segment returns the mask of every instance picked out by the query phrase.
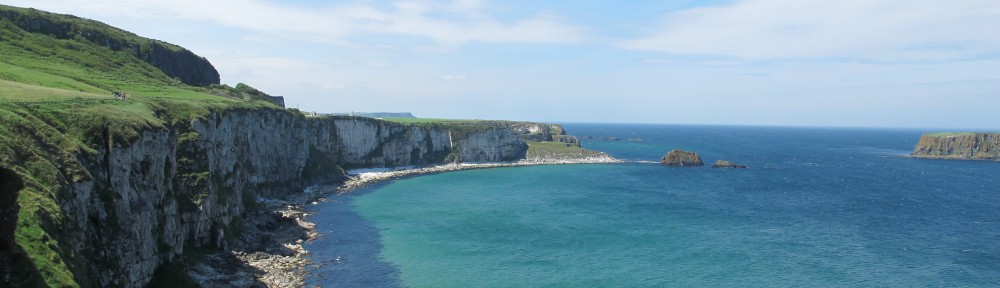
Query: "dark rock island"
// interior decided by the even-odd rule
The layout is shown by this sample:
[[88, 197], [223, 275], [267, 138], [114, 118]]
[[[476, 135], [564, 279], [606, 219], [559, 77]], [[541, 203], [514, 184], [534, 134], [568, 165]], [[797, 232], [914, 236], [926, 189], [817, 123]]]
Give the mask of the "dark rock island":
[[711, 167], [714, 168], [740, 168], [740, 169], [744, 168], [748, 168], [748, 166], [740, 164], [738, 164], [725, 160], [717, 160], [713, 166]]
[[969, 160], [995, 160], [1000, 161], [1000, 133], [952, 133], [936, 133], [924, 134], [919, 141], [911, 155], [918, 158]]
[[698, 153], [692, 152], [676, 149], [672, 150], [666, 155], [661, 159], [661, 164], [669, 166], [703, 166], [704, 164]]

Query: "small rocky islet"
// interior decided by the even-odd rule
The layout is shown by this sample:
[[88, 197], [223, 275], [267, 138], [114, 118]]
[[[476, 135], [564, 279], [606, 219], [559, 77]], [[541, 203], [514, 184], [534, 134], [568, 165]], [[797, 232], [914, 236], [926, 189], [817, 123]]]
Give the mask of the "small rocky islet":
[[701, 158], [697, 153], [678, 149], [674, 149], [669, 151], [665, 156], [661, 158], [661, 164], [668, 166], [690, 167], [705, 166]]
[[[673, 149], [667, 153], [664, 157], [661, 158], [661, 163], [666, 166], [687, 167], [696, 167], [705, 166], [703, 161], [698, 153], [679, 149]], [[713, 164], [712, 168], [731, 168], [744, 169], [749, 167], [743, 164], [739, 164], [726, 160], [718, 160]]]
[[744, 169], [749, 167], [746, 165], [734, 163], [730, 161], [726, 160], [718, 160], [713, 164], [712, 168], [723, 168]]

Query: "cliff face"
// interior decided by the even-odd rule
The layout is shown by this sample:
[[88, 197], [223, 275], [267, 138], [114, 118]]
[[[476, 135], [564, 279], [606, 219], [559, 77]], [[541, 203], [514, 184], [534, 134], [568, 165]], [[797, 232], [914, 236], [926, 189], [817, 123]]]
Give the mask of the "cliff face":
[[940, 133], [936, 134], [927, 134], [923, 135], [914, 149], [912, 156], [916, 157], [925, 158], [960, 159], [981, 160], [1000, 160], [1000, 134], [994, 133]]
[[520, 134], [512, 130], [495, 128], [481, 132], [471, 134], [464, 138], [457, 140], [457, 153], [463, 162], [486, 162], [511, 161], [525, 158], [527, 152], [528, 146], [522, 139]]
[[441, 162], [451, 151], [452, 145], [449, 131], [444, 129], [396, 125], [388, 125], [384, 122], [363, 118], [333, 120], [332, 123], [336, 130], [337, 136], [334, 143], [337, 143], [337, 151], [341, 151], [339, 165], [350, 168], [359, 167], [391, 167], [416, 165]]
[[141, 131], [137, 139], [124, 142], [104, 135], [104, 147], [76, 157], [89, 176], [66, 183], [58, 194], [58, 202], [66, 221], [62, 221], [58, 241], [67, 247], [70, 261], [81, 261], [86, 273], [74, 275], [83, 283], [91, 283], [97, 286], [142, 286], [149, 282], [159, 265], [176, 260], [190, 247], [225, 247], [228, 238], [239, 228], [241, 216], [253, 209], [260, 198], [282, 198], [302, 192], [306, 186], [319, 182], [336, 180], [344, 175], [340, 167], [386, 167], [441, 163], [450, 154], [456, 154], [464, 162], [507, 161], [523, 158], [527, 147], [517, 131], [495, 128], [453, 139], [448, 129], [397, 124], [366, 118], [310, 118], [280, 110], [231, 110], [214, 112], [197, 120]]
[[44, 34], [60, 39], [69, 39], [80, 38], [115, 51], [127, 51], [165, 73], [169, 77], [178, 79], [185, 84], [196, 86], [203, 86], [220, 83], [220, 75], [207, 59], [198, 56], [186, 49], [160, 41], [146, 39], [102, 23], [73, 16], [56, 14], [30, 9], [18, 8], [0, 5], [0, 19], [6, 19], [28, 32]]

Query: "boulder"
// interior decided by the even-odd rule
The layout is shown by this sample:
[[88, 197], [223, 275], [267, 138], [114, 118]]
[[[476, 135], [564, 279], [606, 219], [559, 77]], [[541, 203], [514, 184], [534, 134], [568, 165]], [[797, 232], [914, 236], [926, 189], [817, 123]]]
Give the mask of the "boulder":
[[740, 164], [738, 164], [725, 160], [717, 160], [713, 166], [711, 167], [714, 168], [748, 168], [748, 166]]
[[673, 149], [661, 159], [662, 165], [673, 166], [703, 166], [704, 164], [702, 160], [698, 154], [694, 152], [684, 151], [685, 150]]

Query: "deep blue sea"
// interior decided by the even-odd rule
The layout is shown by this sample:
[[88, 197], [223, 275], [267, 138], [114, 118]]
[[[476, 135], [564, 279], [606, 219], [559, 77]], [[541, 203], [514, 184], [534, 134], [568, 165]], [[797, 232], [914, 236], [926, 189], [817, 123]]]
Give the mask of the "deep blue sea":
[[[389, 182], [341, 196], [312, 207], [314, 221], [323, 236], [307, 246], [316, 261], [307, 284], [328, 287], [909, 287], [1000, 287], [1000, 162], [929, 160], [905, 158], [924, 131], [906, 130], [591, 124], [568, 124], [567, 132], [584, 138], [584, 147], [607, 152], [629, 164], [562, 165], [474, 170], [420, 176]], [[701, 168], [675, 168], [653, 163], [674, 147], [699, 152], [708, 166]], [[710, 164], [719, 158], [751, 166], [747, 169], [711, 169]], [[622, 141], [598, 140], [615, 136]]]

